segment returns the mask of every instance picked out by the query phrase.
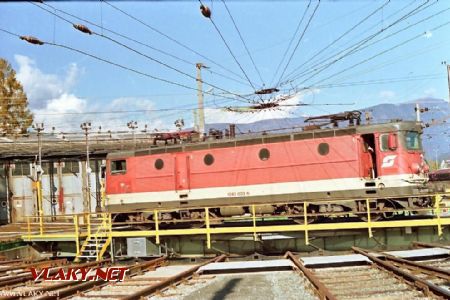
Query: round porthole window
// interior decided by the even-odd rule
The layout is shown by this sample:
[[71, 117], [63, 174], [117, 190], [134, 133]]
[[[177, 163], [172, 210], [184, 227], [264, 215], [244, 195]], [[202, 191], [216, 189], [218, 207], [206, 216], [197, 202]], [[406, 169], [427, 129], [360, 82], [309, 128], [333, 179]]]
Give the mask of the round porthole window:
[[7, 206], [7, 202], [6, 201], [2, 201], [1, 203], [1, 207], [4, 208]]
[[210, 164], [211, 166], [214, 162], [214, 158], [213, 155], [209, 154], [206, 154], [204, 157], [204, 163], [209, 166]]
[[164, 161], [162, 159], [158, 159], [156, 160], [154, 165], [157, 170], [161, 170], [164, 166]]
[[270, 151], [266, 148], [262, 148], [261, 150], [260, 148], [259, 154], [259, 158], [263, 161], [265, 161], [269, 159], [270, 157]]
[[329, 152], [329, 144], [327, 143], [320, 143], [318, 147], [318, 153], [323, 156], [328, 154]]

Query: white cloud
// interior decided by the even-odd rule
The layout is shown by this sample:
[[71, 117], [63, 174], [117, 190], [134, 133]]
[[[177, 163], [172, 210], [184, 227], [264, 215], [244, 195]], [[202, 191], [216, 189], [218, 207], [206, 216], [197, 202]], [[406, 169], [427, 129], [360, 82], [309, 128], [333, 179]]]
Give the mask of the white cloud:
[[424, 92], [425, 96], [429, 97], [433, 97], [436, 96], [437, 91], [436, 90], [436, 89], [431, 87], [431, 88], [426, 89]]
[[[126, 97], [114, 99], [109, 104], [95, 102], [76, 96], [72, 91], [82, 73], [75, 63], [69, 65], [66, 72], [62, 75], [46, 73], [39, 69], [35, 61], [24, 55], [15, 55], [15, 59], [19, 66], [17, 77], [22, 84], [28, 97], [31, 109], [35, 116], [35, 122], [44, 122], [46, 130], [54, 126], [56, 131], [80, 131], [79, 127], [82, 122], [90, 121], [96, 130], [100, 125], [103, 131], [127, 130], [126, 123], [131, 120], [137, 121], [141, 131], [147, 123], [147, 130], [173, 128], [172, 120], [166, 122], [149, 110], [155, 109], [155, 103], [149, 99], [144, 98]], [[90, 112], [104, 112], [107, 111], [127, 111], [123, 113], [115, 113], [107, 114]]]
[[388, 90], [384, 90], [380, 92], [379, 95], [383, 100], [388, 100], [393, 98], [397, 95], [396, 94], [394, 91]]
[[28, 97], [31, 108], [44, 108], [48, 102], [53, 100], [65, 94], [68, 94], [73, 87], [75, 85], [80, 74], [80, 71], [77, 65], [73, 63], [69, 65], [64, 78], [60, 78], [57, 74], [47, 74], [43, 72], [37, 67], [36, 62], [27, 56], [19, 55], [15, 55], [15, 59], [19, 66], [17, 74], [17, 79], [21, 82]]

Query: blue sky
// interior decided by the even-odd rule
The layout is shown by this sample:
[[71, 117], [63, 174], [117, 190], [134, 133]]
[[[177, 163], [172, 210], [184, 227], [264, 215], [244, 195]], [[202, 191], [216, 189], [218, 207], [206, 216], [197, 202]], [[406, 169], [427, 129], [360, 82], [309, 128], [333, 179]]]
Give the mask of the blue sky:
[[[192, 124], [192, 111], [183, 111], [100, 114], [83, 114], [84, 112], [101, 111], [146, 110], [177, 107], [193, 108], [197, 100], [195, 91], [159, 82], [64, 49], [47, 45], [33, 46], [0, 31], [0, 56], [11, 62], [24, 86], [37, 120], [43, 120], [50, 126], [66, 130], [77, 129], [81, 121], [90, 120], [104, 128], [126, 129], [125, 123], [132, 119], [153, 128], [163, 129], [171, 127], [176, 118], [184, 118], [187, 124]], [[248, 122], [271, 117], [291, 117], [360, 108], [387, 102], [398, 103], [429, 96], [448, 100], [446, 69], [440, 62], [450, 62], [450, 24], [434, 31], [433, 28], [450, 20], [450, 9], [430, 19], [381, 41], [341, 60], [308, 81], [296, 80], [291, 86], [310, 89], [287, 102], [326, 103], [356, 103], [351, 106], [315, 106], [285, 109], [256, 114], [232, 114], [213, 108], [224, 105], [221, 98], [205, 95], [207, 103], [207, 121], [225, 121]], [[203, 62], [211, 69], [202, 71], [204, 80], [226, 90], [241, 94], [251, 94], [252, 90], [211, 23], [200, 14], [198, 1], [168, 2], [115, 2], [111, 3], [236, 73], [240, 78], [192, 53], [115, 10], [105, 3], [95, 2], [65, 2], [55, 1], [48, 4], [170, 53], [191, 63]], [[369, 42], [375, 42], [405, 27], [450, 7], [450, 1], [397, 0], [391, 2], [331, 47], [326, 46], [387, 1], [322, 1], [287, 69], [286, 74], [302, 64], [303, 70], [310, 71], [307, 67], [311, 57], [321, 49], [327, 49], [316, 58], [325, 60], [341, 50], [387, 26], [403, 15], [424, 3], [431, 6], [390, 28]], [[22, 35], [33, 35], [45, 41], [68, 45], [149, 74], [195, 88], [197, 83], [192, 79], [168, 69], [98, 36], [90, 36], [77, 31], [65, 22], [29, 3], [0, 3], [0, 28]], [[267, 87], [271, 87], [271, 81], [286, 48], [309, 1], [229, 1], [228, 5]], [[257, 88], [263, 87], [257, 73], [252, 65], [221, 1], [204, 1], [212, 10], [214, 20], [243, 68]], [[140, 45], [114, 37], [131, 47], [195, 77], [195, 66], [163, 55]], [[372, 84], [330, 88], [322, 85], [414, 77], [421, 79], [412, 81], [401, 80], [384, 84]], [[364, 63], [359, 63], [417, 35], [421, 37]], [[317, 1], [313, 0], [299, 32], [301, 32]], [[236, 78], [240, 83], [220, 77], [208, 70]], [[226, 105], [245, 105], [241, 102], [229, 100]], [[215, 94], [219, 92], [205, 85], [205, 89]], [[103, 30], [89, 26], [99, 34]], [[75, 23], [85, 23], [68, 18]], [[299, 33], [292, 44], [297, 42]]]

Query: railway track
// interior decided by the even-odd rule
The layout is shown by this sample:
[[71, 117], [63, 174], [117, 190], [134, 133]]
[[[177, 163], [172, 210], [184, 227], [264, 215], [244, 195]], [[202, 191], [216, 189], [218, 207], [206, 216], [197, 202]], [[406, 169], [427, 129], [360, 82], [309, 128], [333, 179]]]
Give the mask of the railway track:
[[[163, 257], [136, 263], [125, 261], [113, 264], [108, 260], [78, 264], [69, 264], [66, 260], [40, 261], [31, 263], [19, 260], [0, 262], [0, 291], [9, 291], [10, 295], [1, 294], [0, 299], [90, 299], [185, 299], [218, 299], [214, 297], [233, 299], [251, 299], [255, 297], [262, 299], [403, 299], [450, 299], [448, 287], [450, 282], [450, 250], [442, 248], [431, 248], [424, 252], [419, 250], [382, 252], [372, 252], [359, 248], [352, 248], [356, 254], [312, 257], [300, 257], [288, 251], [283, 258], [266, 257], [262, 258], [233, 258], [222, 255], [205, 261], [193, 263], [182, 263]], [[27, 267], [31, 265], [42, 267], [48, 267], [51, 273], [60, 268], [81, 267], [102, 268], [120, 265], [128, 269], [127, 275], [123, 281], [69, 281], [55, 282], [40, 280], [34, 281]]]

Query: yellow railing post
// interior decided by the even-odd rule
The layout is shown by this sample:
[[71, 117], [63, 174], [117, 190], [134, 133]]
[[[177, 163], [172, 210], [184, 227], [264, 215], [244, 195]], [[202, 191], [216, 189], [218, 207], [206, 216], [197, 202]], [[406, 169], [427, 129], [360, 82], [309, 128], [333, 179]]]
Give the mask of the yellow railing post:
[[160, 245], [159, 230], [158, 214], [157, 210], [154, 210], [154, 214], [155, 230], [155, 234], [156, 244]]
[[91, 214], [88, 211], [88, 213], [84, 215], [86, 216], [87, 214], [86, 220], [87, 226], [87, 230], [88, 238], [91, 234]]
[[256, 216], [255, 205], [250, 206], [252, 207], [252, 213], [253, 229], [254, 241], [257, 241], [256, 223]]
[[309, 241], [308, 226], [307, 211], [308, 203], [306, 202], [303, 203], [304, 214], [304, 218], [305, 234], [305, 245], [309, 245]]
[[112, 217], [111, 213], [108, 213], [109, 231], [109, 238], [113, 239], [112, 238]]
[[39, 179], [36, 183], [37, 194], [38, 200], [38, 207], [39, 225], [39, 230], [41, 237], [43, 234], [44, 229], [43, 226], [43, 210], [42, 195], [41, 182]]
[[367, 215], [367, 220], [368, 228], [369, 238], [372, 238], [373, 236], [371, 224], [371, 217], [370, 206], [369, 199], [366, 199]]
[[27, 222], [28, 238], [30, 242], [31, 240], [31, 225], [30, 216], [28, 216], [27, 218]]
[[441, 237], [443, 233], [441, 223], [441, 219], [440, 204], [442, 199], [442, 195], [438, 194], [436, 194], [435, 197], [435, 213], [437, 218], [438, 236]]
[[99, 261], [99, 256], [100, 252], [99, 254], [98, 243], [98, 233], [96, 233], [95, 236], [95, 241], [96, 257], [96, 261]]
[[205, 210], [205, 218], [206, 226], [207, 244], [207, 248], [210, 249], [211, 247], [210, 229], [209, 214], [209, 208], [206, 207]]
[[80, 249], [79, 234], [79, 228], [78, 219], [78, 215], [74, 215], [73, 222], [74, 220], [75, 234], [76, 249], [77, 253], [76, 255], [77, 257], [80, 253]]

